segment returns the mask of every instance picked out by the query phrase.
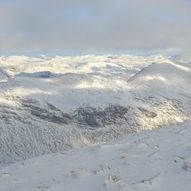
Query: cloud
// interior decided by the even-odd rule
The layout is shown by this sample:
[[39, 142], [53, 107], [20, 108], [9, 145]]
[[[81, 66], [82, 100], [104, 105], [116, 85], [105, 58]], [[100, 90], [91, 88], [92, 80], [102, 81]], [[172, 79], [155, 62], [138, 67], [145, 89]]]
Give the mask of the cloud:
[[0, 0], [0, 21], [1, 25], [0, 36], [0, 50], [42, 50], [69, 49], [107, 50], [132, 49], [155, 49], [173, 47], [190, 48], [191, 40], [191, 3], [187, 0], [110, 0], [97, 0], [95, 1], [83, 0], [8, 0]]

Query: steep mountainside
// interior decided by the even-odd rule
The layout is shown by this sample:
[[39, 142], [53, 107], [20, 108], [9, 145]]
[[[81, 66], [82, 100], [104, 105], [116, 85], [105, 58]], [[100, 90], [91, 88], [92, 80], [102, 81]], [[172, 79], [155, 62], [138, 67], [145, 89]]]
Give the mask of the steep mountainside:
[[156, 129], [151, 131], [146, 131], [131, 135], [127, 135], [118, 140], [96, 146], [70, 150], [54, 154], [51, 154], [39, 157], [16, 163], [0, 170], [0, 186], [1, 190], [6, 191], [14, 190], [15, 191], [63, 191], [117, 191], [146, 191], [150, 190], [159, 191], [190, 191], [191, 183], [191, 147], [190, 143], [191, 137], [191, 120], [165, 128]]
[[125, 56], [95, 56], [65, 57], [45, 58], [47, 57], [31, 58], [22, 56], [18, 57], [13, 56], [0, 58], [0, 157], [0, 163], [5, 165], [15, 161], [40, 155], [64, 150], [73, 147], [78, 147], [84, 145], [91, 145], [107, 141], [115, 138], [126, 133], [134, 133], [143, 130], [166, 126], [191, 119], [191, 64], [181, 63], [159, 55], [147, 57]]

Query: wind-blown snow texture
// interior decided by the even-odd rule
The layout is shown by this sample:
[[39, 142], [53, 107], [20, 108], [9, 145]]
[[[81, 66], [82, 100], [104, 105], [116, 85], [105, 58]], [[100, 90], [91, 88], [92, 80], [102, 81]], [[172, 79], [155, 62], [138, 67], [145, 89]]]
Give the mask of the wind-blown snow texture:
[[126, 136], [122, 139], [117, 141], [97, 146], [71, 150], [55, 154], [51, 154], [32, 159], [14, 164], [0, 170], [0, 190], [5, 191], [91, 191], [131, 191], [135, 190], [142, 191], [190, 191], [191, 185], [191, 147], [190, 143], [191, 133], [191, 122], [186, 122], [166, 128], [162, 128], [130, 135]]
[[129, 56], [126, 55], [122, 56], [95, 56], [65, 57], [45, 58], [47, 57], [31, 58], [23, 56], [0, 57], [0, 161], [1, 165], [6, 165], [16, 161], [46, 154], [65, 150], [70, 148], [101, 143], [114, 139], [125, 133], [134, 133], [143, 130], [152, 129], [190, 120], [191, 112], [191, 65], [187, 63], [181, 63], [173, 59], [159, 55], [155, 56], [145, 57]]

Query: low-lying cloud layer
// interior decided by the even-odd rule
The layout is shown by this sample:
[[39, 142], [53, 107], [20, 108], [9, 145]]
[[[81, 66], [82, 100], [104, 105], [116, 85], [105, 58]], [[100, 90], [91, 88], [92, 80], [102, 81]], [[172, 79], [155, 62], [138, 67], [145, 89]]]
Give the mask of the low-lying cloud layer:
[[97, 0], [93, 1], [87, 0], [6, 0], [0, 0], [0, 21], [1, 25], [0, 36], [0, 50], [35, 50], [71, 49], [108, 50], [131, 49], [160, 49], [172, 47], [178, 47], [188, 49], [191, 44], [191, 0], [103, 0]]

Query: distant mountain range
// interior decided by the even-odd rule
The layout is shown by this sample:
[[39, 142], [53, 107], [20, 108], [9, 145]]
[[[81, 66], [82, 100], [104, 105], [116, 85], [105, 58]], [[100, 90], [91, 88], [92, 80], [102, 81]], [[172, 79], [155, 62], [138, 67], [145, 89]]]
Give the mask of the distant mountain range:
[[0, 163], [3, 165], [9, 164], [15, 161], [45, 154], [52, 153], [75, 147], [79, 147], [85, 145], [92, 145], [112, 140], [122, 135], [160, 127], [164, 127], [191, 119], [191, 64], [184, 62], [179, 58], [160, 55], [148, 56], [134, 56], [130, 55], [112, 56], [88, 56], [66, 57], [56, 57], [52, 58], [44, 57], [36, 57], [16, 56], [0, 57], [0, 157]]

